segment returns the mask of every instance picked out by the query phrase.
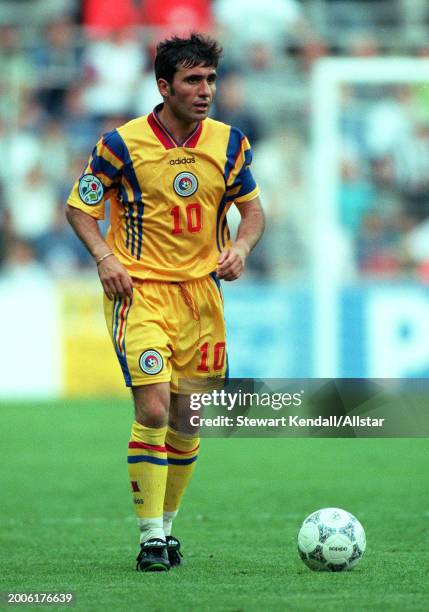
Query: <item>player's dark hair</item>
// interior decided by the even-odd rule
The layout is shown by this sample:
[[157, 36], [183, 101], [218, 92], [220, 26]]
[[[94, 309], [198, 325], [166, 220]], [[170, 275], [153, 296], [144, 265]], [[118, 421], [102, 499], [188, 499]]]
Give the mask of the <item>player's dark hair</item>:
[[193, 33], [187, 38], [182, 38], [174, 36], [161, 42], [157, 45], [155, 61], [155, 71], [156, 79], [162, 78], [171, 84], [175, 73], [179, 67], [188, 68], [192, 68], [198, 65], [216, 68], [222, 53], [222, 49], [218, 42], [211, 38], [199, 33]]

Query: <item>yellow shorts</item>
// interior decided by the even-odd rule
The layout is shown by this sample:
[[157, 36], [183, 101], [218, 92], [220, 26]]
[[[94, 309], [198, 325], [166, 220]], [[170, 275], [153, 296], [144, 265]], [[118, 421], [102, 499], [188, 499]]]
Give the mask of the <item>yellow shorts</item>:
[[179, 379], [201, 381], [211, 378], [226, 378], [228, 374], [225, 327], [222, 295], [219, 281], [214, 273], [200, 279], [183, 282], [135, 281], [132, 299], [117, 297], [112, 301], [104, 297], [104, 309], [106, 321], [127, 386], [137, 386], [162, 382], [171, 382], [171, 392], [178, 393]]

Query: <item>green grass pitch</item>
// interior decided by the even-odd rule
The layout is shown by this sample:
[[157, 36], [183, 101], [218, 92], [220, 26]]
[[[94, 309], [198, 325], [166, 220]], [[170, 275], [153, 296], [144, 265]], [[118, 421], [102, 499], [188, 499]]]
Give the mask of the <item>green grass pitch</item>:
[[[134, 572], [134, 561], [138, 547], [125, 461], [131, 414], [130, 403], [101, 400], [7, 405], [1, 407], [0, 591], [74, 591], [77, 610], [218, 611], [289, 610], [293, 611], [428, 610], [428, 444], [426, 439], [204, 439], [199, 464], [176, 523], [175, 534], [181, 539], [187, 565], [169, 573], [143, 574]], [[296, 536], [301, 522], [310, 512], [325, 506], [342, 506], [355, 514], [365, 526], [368, 543], [367, 551], [359, 566], [346, 574], [313, 573], [303, 565], [296, 552]]]

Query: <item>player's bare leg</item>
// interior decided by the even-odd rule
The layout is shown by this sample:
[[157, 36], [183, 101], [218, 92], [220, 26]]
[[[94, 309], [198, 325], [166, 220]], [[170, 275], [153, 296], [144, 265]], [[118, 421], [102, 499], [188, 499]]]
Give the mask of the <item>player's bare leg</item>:
[[144, 571], [160, 571], [169, 569], [169, 564], [163, 527], [163, 509], [168, 469], [167, 451], [165, 445], [165, 441], [170, 400], [170, 387], [168, 382], [146, 385], [132, 388], [135, 407], [135, 418], [132, 428], [128, 454], [128, 466], [136, 513], [140, 530], [141, 551], [137, 559], [137, 569]]
[[181, 394], [172, 394], [168, 418], [168, 425], [176, 431], [181, 432], [190, 436], [198, 436], [199, 432], [199, 427], [191, 423], [191, 416], [200, 416], [200, 409], [196, 410], [190, 410], [190, 396]]
[[167, 425], [170, 403], [170, 384], [166, 382], [140, 386], [132, 388], [135, 408], [135, 420], [146, 427], [161, 428]]

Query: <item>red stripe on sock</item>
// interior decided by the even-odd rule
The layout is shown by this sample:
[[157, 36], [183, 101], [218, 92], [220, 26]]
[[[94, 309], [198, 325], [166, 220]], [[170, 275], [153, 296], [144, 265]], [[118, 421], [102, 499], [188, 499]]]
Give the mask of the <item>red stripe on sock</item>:
[[129, 442], [128, 448], [134, 448], [145, 449], [160, 452], [166, 452], [166, 447], [164, 446], [160, 446], [147, 444], [142, 442], [130, 441], [132, 442]]
[[167, 452], [170, 452], [176, 454], [183, 455], [187, 455], [196, 452], [199, 448], [199, 443], [195, 448], [188, 451], [182, 451], [175, 448], [166, 443], [166, 448]]

